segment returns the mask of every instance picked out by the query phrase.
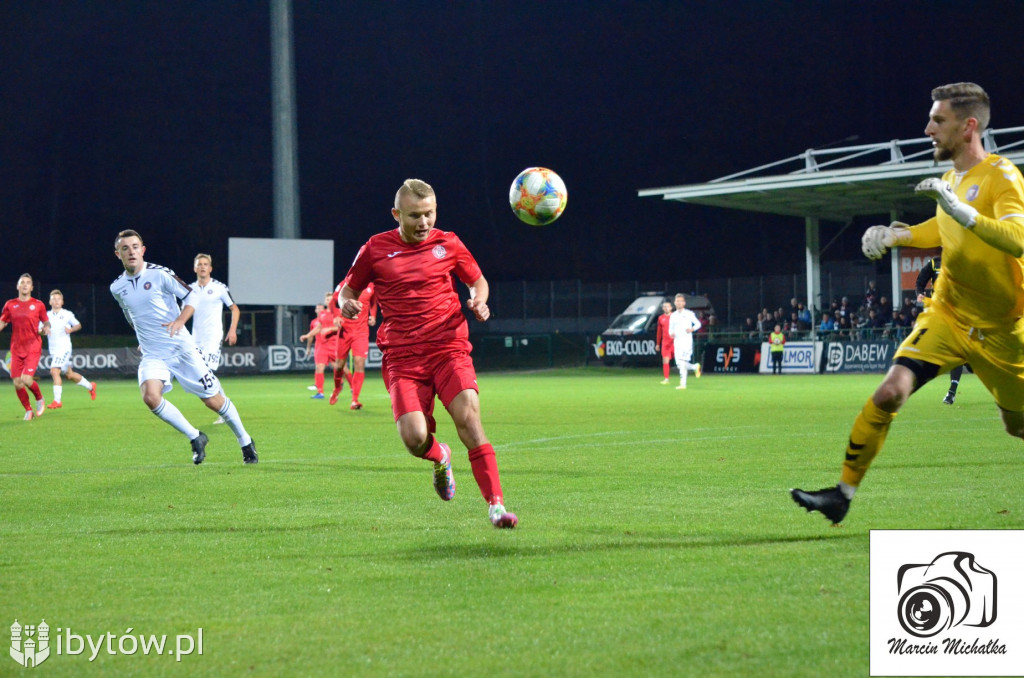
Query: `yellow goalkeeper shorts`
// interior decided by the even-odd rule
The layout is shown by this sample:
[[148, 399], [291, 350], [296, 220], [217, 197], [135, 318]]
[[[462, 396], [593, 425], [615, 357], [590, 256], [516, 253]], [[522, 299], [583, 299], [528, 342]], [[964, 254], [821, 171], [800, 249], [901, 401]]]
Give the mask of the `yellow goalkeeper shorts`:
[[912, 359], [938, 365], [940, 373], [944, 373], [961, 364], [968, 363], [1001, 408], [1011, 411], [1024, 411], [1024, 319], [1018, 319], [1013, 327], [981, 330], [965, 325], [956, 319], [947, 307], [932, 300], [917, 318], [914, 328], [896, 351], [895, 357]]

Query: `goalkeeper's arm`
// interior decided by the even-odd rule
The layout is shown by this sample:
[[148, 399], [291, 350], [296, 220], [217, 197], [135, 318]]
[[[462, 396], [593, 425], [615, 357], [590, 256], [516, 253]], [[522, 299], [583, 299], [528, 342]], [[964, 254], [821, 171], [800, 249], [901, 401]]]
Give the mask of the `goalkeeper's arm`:
[[1016, 258], [1024, 257], [1024, 220], [1020, 217], [1014, 217], [1000, 220], [978, 214], [975, 218], [974, 225], [969, 229], [982, 240], [993, 247]]
[[912, 238], [908, 225], [894, 220], [890, 226], [875, 225], [867, 229], [862, 237], [862, 251], [867, 258], [874, 260], [880, 259], [888, 249], [899, 246], [909, 245]]
[[1017, 215], [1009, 216], [999, 219], [982, 215], [972, 206], [961, 201], [947, 182], [936, 178], [922, 180], [915, 188], [915, 192], [934, 199], [939, 207], [966, 229], [971, 231], [989, 245], [1016, 258], [1024, 257], [1024, 217]]

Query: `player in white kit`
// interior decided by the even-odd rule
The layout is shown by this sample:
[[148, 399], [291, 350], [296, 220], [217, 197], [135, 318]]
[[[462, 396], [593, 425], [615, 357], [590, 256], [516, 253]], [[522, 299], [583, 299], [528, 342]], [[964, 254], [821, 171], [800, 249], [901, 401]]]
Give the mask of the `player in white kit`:
[[[212, 271], [212, 259], [209, 254], [199, 253], [194, 257], [194, 270], [198, 279], [190, 285], [195, 295], [195, 310], [192, 320], [192, 335], [211, 371], [215, 373], [219, 367], [222, 342], [227, 341], [228, 345], [234, 345], [237, 341], [237, 327], [241, 311], [234, 302], [226, 285], [211, 277]], [[230, 308], [231, 314], [231, 321], [228, 331], [224, 333], [222, 307]], [[224, 424], [223, 418], [219, 417], [213, 424]]]
[[53, 401], [47, 405], [47, 409], [58, 409], [62, 407], [62, 372], [71, 381], [89, 391], [92, 400], [96, 400], [96, 384], [73, 370], [71, 362], [72, 350], [71, 333], [81, 330], [81, 324], [70, 310], [63, 308], [64, 301], [63, 294], [58, 288], [50, 292], [49, 301], [51, 309], [47, 314], [51, 325], [48, 337], [48, 348], [51, 359], [50, 371], [53, 382]]
[[693, 312], [685, 308], [686, 304], [685, 295], [676, 293], [674, 300], [675, 310], [671, 315], [669, 321], [669, 334], [674, 341], [675, 361], [680, 373], [680, 384], [676, 388], [680, 390], [686, 389], [688, 371], [692, 369], [698, 379], [701, 375], [701, 368], [699, 363], [691, 363], [693, 348], [693, 334], [701, 327], [701, 323]]
[[208, 437], [189, 423], [177, 408], [162, 396], [172, 389], [172, 376], [188, 392], [200, 398], [206, 406], [223, 417], [241, 446], [244, 464], [258, 463], [256, 450], [251, 437], [244, 428], [236, 408], [223, 392], [219, 380], [206, 364], [185, 325], [195, 310], [195, 295], [189, 287], [169, 269], [144, 261], [145, 247], [139, 234], [132, 229], [119, 232], [115, 242], [115, 254], [121, 261], [125, 270], [110, 286], [111, 293], [118, 302], [136, 333], [142, 354], [138, 375], [142, 400], [155, 415], [190, 439], [194, 464], [200, 464], [204, 460]]

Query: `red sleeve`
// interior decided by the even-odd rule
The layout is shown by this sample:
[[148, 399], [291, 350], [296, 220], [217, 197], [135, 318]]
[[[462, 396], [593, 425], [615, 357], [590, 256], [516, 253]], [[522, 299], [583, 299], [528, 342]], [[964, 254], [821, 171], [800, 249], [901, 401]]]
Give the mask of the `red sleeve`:
[[342, 288], [346, 281], [341, 281], [336, 287], [332, 295], [328, 305], [328, 309], [332, 312], [338, 311], [339, 307], [339, 300], [340, 292]]
[[458, 278], [465, 284], [470, 285], [475, 282], [482, 276], [482, 272], [475, 259], [458, 236], [451, 234], [452, 239], [452, 243], [456, 251], [456, 259], [455, 272]]
[[348, 286], [356, 292], [360, 292], [368, 286], [373, 279], [371, 245], [372, 241], [368, 241], [360, 250], [355, 259], [346, 277]]
[[10, 323], [11, 319], [9, 309], [9, 302], [6, 302], [3, 307], [2, 312], [0, 315], [0, 321]]
[[39, 314], [38, 314], [40, 322], [47, 323], [49, 320], [47, 312], [45, 305], [40, 302]]

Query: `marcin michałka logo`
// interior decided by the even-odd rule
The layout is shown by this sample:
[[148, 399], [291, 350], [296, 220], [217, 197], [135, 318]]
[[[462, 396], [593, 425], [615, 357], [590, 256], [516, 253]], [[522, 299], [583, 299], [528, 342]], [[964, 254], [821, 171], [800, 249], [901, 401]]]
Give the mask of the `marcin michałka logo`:
[[1024, 549], [1020, 530], [872, 530], [870, 540], [870, 675], [875, 676], [943, 676], [1024, 675], [1024, 643], [1020, 642], [1024, 625], [1024, 577], [1019, 575]]
[[955, 626], [987, 627], [996, 620], [997, 575], [976, 562], [973, 554], [964, 552], [949, 552], [938, 555], [929, 564], [907, 564], [899, 569], [897, 580], [898, 592], [900, 596], [897, 613], [901, 626], [909, 633], [920, 638], [929, 638]]

